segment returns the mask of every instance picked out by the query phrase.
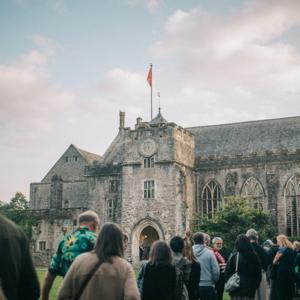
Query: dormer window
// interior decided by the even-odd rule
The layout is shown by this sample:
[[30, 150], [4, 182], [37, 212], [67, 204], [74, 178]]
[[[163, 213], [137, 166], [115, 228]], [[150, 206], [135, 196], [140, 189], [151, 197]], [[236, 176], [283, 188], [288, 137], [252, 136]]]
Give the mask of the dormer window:
[[69, 157], [67, 155], [65, 158], [65, 162], [68, 162], [69, 161]]
[[78, 156], [74, 156], [74, 161], [78, 162], [76, 161], [78, 161]]
[[154, 156], [152, 156], [150, 157], [144, 158], [144, 168], [154, 168]]

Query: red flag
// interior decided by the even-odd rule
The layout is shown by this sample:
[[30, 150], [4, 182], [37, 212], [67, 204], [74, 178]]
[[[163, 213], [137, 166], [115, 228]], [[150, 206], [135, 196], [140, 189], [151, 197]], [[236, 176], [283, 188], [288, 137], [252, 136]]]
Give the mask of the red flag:
[[152, 88], [152, 65], [151, 63], [147, 78], [147, 82], [148, 82], [151, 88]]

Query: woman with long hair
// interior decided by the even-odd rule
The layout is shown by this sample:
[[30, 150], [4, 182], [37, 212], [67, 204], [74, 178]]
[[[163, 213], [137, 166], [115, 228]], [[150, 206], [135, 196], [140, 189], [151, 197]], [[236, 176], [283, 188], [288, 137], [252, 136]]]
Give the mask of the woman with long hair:
[[275, 281], [276, 281], [275, 291], [277, 299], [284, 300], [292, 300], [294, 293], [294, 255], [293, 246], [286, 236], [281, 234], [277, 236], [277, 241], [279, 248], [277, 252], [273, 261], [273, 264], [276, 269], [276, 277]]
[[141, 296], [142, 300], [175, 300], [176, 278], [176, 272], [175, 268], [172, 264], [172, 258], [171, 251], [167, 243], [163, 241], [157, 241], [152, 244], [149, 257], [149, 262], [143, 267], [142, 282], [142, 287]]
[[183, 254], [191, 263], [191, 269], [189, 281], [187, 285], [188, 292], [189, 296], [189, 300], [195, 300], [199, 299], [199, 287], [201, 271], [201, 267], [193, 251], [192, 244], [188, 237], [187, 236], [184, 240], [184, 250]]
[[259, 259], [257, 255], [254, 251], [251, 245], [249, 238], [245, 234], [240, 234], [237, 238], [235, 242], [235, 251], [231, 254], [226, 266], [225, 273], [225, 283], [236, 271], [236, 265], [237, 267], [237, 271], [240, 278], [240, 284], [238, 288], [234, 290], [229, 293], [232, 300], [250, 300], [255, 298], [255, 292], [259, 285], [261, 280], [261, 269]]
[[123, 234], [119, 226], [113, 223], [106, 223], [102, 228], [100, 233], [94, 251], [83, 254], [77, 257], [71, 266], [64, 279], [58, 296], [58, 300], [72, 299], [73, 300], [90, 300], [94, 299], [109, 300], [139, 300], [140, 298], [136, 283], [134, 271], [130, 264], [123, 258]]

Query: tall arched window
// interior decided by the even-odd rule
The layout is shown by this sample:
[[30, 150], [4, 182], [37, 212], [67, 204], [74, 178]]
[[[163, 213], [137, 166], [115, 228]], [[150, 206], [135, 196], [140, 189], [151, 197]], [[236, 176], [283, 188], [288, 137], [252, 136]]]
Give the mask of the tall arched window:
[[297, 236], [300, 234], [299, 225], [300, 195], [299, 190], [300, 192], [300, 181], [294, 176], [292, 176], [288, 181], [285, 187], [284, 191], [284, 195], [286, 203], [286, 218], [287, 235], [293, 236]]
[[267, 209], [265, 201], [265, 197], [263, 188], [261, 184], [256, 178], [252, 177], [251, 177], [247, 179], [243, 185], [241, 192], [241, 196], [248, 199], [249, 201], [250, 206], [257, 209], [265, 210]]
[[222, 206], [222, 202], [221, 191], [220, 185], [213, 180], [212, 180], [207, 183], [203, 189], [202, 194], [202, 211], [203, 215], [207, 215], [210, 218], [214, 215], [215, 211], [219, 210]]

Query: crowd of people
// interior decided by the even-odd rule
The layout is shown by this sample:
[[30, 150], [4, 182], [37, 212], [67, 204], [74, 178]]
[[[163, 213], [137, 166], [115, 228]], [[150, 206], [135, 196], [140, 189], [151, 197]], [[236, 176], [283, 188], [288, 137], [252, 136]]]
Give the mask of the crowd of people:
[[98, 215], [92, 211], [87, 211], [79, 215], [79, 226], [74, 232], [67, 234], [59, 244], [56, 252], [52, 258], [42, 286], [41, 293], [36, 273], [31, 258], [28, 242], [23, 232], [15, 225], [0, 215], [0, 300], [36, 299], [48, 300], [50, 291], [56, 275], [64, 278], [58, 293], [58, 300], [100, 299], [119, 300], [223, 300], [224, 290], [229, 293], [231, 300], [292, 300], [300, 288], [300, 242], [292, 244], [284, 234], [260, 244], [256, 230], [250, 229], [245, 233], [237, 236], [234, 249], [227, 257], [224, 252], [222, 237], [215, 237], [211, 240], [208, 234], [198, 231], [191, 237], [174, 236], [169, 242], [158, 240], [151, 245], [149, 259], [143, 261], [136, 280], [135, 272], [129, 260], [124, 259], [124, 252], [128, 246], [129, 238], [116, 223], [107, 223], [103, 225], [98, 236], [95, 233], [99, 223]]

